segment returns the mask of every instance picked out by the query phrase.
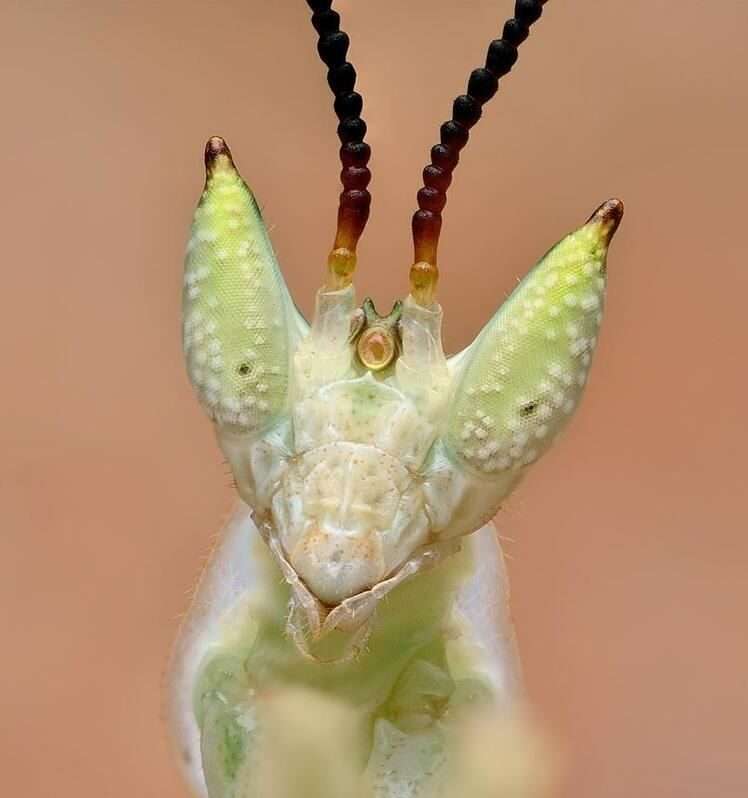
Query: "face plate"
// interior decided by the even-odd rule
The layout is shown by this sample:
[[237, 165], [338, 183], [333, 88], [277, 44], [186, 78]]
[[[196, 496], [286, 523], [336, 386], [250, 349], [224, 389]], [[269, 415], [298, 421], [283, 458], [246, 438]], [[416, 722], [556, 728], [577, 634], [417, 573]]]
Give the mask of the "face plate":
[[[602, 317], [608, 245], [623, 212], [619, 201], [605, 202], [585, 224], [550, 250], [465, 351], [447, 360], [441, 342], [442, 309], [435, 301], [425, 305], [418, 292], [405, 298], [388, 317], [379, 317], [369, 302], [358, 308], [352, 284], [320, 289], [311, 327], [300, 318], [282, 279], [255, 200], [236, 170], [226, 147], [209, 144], [207, 185], [196, 214], [186, 262], [184, 342], [189, 375], [216, 428], [219, 442], [231, 466], [240, 495], [251, 508], [292, 590], [299, 614], [295, 640], [302, 626], [318, 637], [333, 628], [360, 626], [391, 588], [452, 552], [457, 538], [470, 533], [490, 519], [530, 465], [551, 445], [573, 413], [585, 384]], [[379, 342], [361, 357], [361, 338], [372, 331], [389, 337], [391, 352]]]

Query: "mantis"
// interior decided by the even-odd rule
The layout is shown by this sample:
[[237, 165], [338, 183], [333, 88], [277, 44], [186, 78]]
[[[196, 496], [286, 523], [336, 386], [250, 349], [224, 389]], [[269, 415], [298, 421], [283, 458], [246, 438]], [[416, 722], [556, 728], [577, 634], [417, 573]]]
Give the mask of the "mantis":
[[213, 136], [205, 147], [206, 183], [195, 215], [185, 261], [183, 335], [187, 372], [230, 466], [243, 505], [229, 523], [204, 574], [175, 648], [170, 677], [170, 717], [186, 774], [195, 794], [212, 798], [261, 795], [255, 779], [264, 697], [288, 686], [310, 688], [352, 706], [369, 740], [360, 766], [380, 796], [438, 795], [449, 748], [445, 729], [466, 707], [512, 705], [520, 688], [501, 551], [491, 519], [534, 462], [553, 444], [574, 413], [586, 383], [602, 320], [608, 247], [624, 213], [620, 200], [608, 200], [542, 258], [464, 352], [447, 358], [441, 341], [442, 309], [437, 300], [437, 250], [448, 186], [471, 129], [517, 59], [517, 49], [544, 10], [541, 0], [518, 0], [501, 37], [490, 43], [485, 66], [475, 69], [432, 151], [413, 220], [414, 253], [409, 294], [381, 316], [369, 299], [359, 306], [354, 289], [357, 244], [369, 215], [369, 149], [345, 33], [329, 0], [308, 0], [339, 121], [342, 190], [335, 238], [311, 323], [296, 309], [282, 276], [256, 202], [223, 138]]

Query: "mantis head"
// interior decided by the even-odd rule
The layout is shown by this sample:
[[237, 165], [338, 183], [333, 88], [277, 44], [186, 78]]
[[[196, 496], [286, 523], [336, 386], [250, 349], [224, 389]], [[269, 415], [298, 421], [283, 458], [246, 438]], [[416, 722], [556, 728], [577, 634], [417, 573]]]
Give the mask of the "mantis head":
[[486, 65], [471, 73], [467, 93], [458, 97], [425, 169], [413, 223], [414, 247], [409, 294], [382, 317], [369, 299], [359, 306], [354, 291], [356, 246], [369, 214], [369, 153], [353, 67], [346, 60], [348, 41], [328, 3], [310, 3], [338, 114], [343, 183], [337, 229], [311, 324], [302, 319], [285, 284], [253, 193], [239, 174], [226, 142], [215, 136], [205, 148], [206, 179], [187, 250], [184, 286], [184, 344], [188, 373], [202, 405], [213, 422], [242, 499], [253, 508], [256, 521], [292, 591], [290, 630], [302, 650], [334, 628], [353, 631], [364, 629], [378, 601], [395, 586], [455, 551], [460, 539], [490, 519], [534, 462], [551, 446], [574, 413], [586, 383], [601, 324], [606, 284], [608, 247], [624, 212], [620, 200], [605, 201], [583, 225], [549, 249], [463, 353], [447, 358], [441, 342], [442, 309], [437, 300], [437, 247], [447, 188], [470, 129], [517, 56], [517, 47], [541, 13], [521, 20], [521, 9], [540, 9], [539, 3], [517, 3], [520, 14], [489, 47]]

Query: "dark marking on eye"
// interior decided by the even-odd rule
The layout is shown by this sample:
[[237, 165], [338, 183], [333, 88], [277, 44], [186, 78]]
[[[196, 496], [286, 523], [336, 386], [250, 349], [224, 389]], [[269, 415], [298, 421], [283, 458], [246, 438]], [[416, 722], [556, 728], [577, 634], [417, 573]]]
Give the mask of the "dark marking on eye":
[[252, 368], [250, 363], [244, 362], [237, 367], [237, 371], [240, 376], [248, 376], [251, 372]]
[[538, 401], [532, 401], [525, 404], [520, 407], [519, 412], [521, 417], [526, 418], [531, 417], [536, 411], [538, 409], [539, 403]]

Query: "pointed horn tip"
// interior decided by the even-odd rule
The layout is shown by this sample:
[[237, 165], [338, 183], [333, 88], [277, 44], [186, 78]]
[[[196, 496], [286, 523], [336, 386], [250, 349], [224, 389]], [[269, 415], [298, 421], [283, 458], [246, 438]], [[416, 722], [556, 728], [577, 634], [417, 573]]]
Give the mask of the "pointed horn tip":
[[230, 149], [223, 138], [219, 136], [212, 136], [207, 142], [205, 146], [205, 164], [208, 171], [214, 170], [219, 163], [224, 159], [220, 156], [224, 156], [233, 167], [233, 160]]
[[602, 223], [605, 235], [606, 243], [609, 243], [619, 226], [624, 214], [624, 205], [623, 201], [617, 198], [611, 198], [601, 204], [589, 218], [588, 223]]

